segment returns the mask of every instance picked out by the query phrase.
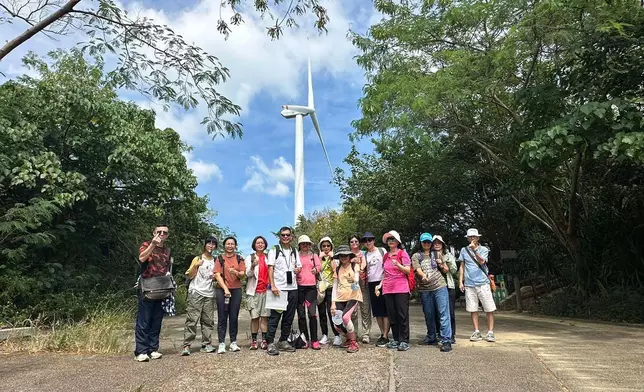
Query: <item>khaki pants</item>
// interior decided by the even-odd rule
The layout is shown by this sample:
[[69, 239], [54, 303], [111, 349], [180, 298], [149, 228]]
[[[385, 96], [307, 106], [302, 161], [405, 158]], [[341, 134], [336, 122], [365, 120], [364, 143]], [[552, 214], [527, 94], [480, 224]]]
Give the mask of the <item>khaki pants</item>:
[[360, 313], [362, 329], [362, 337], [370, 335], [371, 330], [372, 318], [371, 303], [370, 299], [369, 286], [366, 280], [360, 280], [360, 287], [362, 294], [363, 301], [359, 305], [360, 309]]
[[199, 321], [201, 325], [202, 347], [211, 343], [211, 337], [214, 326], [214, 321], [215, 301], [214, 297], [204, 297], [196, 293], [189, 293], [187, 302], [186, 319], [184, 333], [184, 346], [190, 346], [196, 337], [197, 327]]

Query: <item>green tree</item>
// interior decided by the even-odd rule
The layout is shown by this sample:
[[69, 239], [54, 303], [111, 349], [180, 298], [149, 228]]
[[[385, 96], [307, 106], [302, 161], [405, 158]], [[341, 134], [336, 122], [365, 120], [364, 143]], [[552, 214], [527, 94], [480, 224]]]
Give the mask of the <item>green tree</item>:
[[[219, 93], [215, 87], [228, 79], [230, 72], [216, 57], [189, 43], [167, 26], [159, 24], [147, 17], [135, 17], [122, 10], [114, 0], [49, 0], [45, 1], [11, 0], [1, 0], [0, 5], [0, 23], [23, 23], [27, 26], [24, 32], [6, 42], [0, 49], [0, 61], [13, 50], [37, 34], [52, 36], [74, 33], [84, 34], [88, 40], [82, 48], [92, 56], [110, 54], [117, 58], [117, 68], [108, 74], [114, 86], [131, 89], [165, 104], [175, 103], [186, 109], [194, 108], [201, 102], [207, 106], [209, 115], [202, 120], [209, 134], [236, 137], [242, 137], [241, 124], [225, 119], [227, 115], [239, 116], [241, 108]], [[283, 0], [255, 0], [253, 8], [263, 16], [269, 16], [276, 22], [267, 28], [267, 33], [273, 40], [283, 35], [283, 26], [291, 27], [298, 26], [295, 18], [309, 12], [316, 15], [315, 27], [321, 32], [325, 31], [328, 20], [326, 9], [315, 0], [303, 0], [291, 1], [289, 7], [280, 15], [278, 7]], [[217, 30], [227, 36], [231, 31], [229, 25], [237, 26], [244, 21], [238, 9], [242, 6], [242, 0], [222, 0], [219, 7], [230, 7], [234, 13], [229, 21], [217, 20]]]
[[25, 64], [39, 72], [38, 79], [25, 76], [0, 86], [0, 265], [0, 316], [10, 318], [21, 312], [28, 317], [55, 309], [65, 316], [80, 316], [64, 299], [72, 297], [89, 303], [103, 293], [130, 288], [138, 273], [137, 257], [139, 244], [150, 237], [154, 226], [160, 221], [166, 221], [172, 229], [171, 245], [175, 259], [178, 263], [197, 252], [204, 237], [219, 230], [210, 220], [206, 198], [195, 195], [196, 179], [187, 166], [183, 154], [188, 148], [173, 129], [155, 129], [153, 111], [142, 109], [133, 103], [120, 101], [99, 63], [95, 65], [86, 62], [79, 51], [52, 53], [54, 64], [50, 68], [44, 60], [32, 56], [25, 58]]
[[[573, 262], [577, 285], [584, 291], [595, 290], [610, 281], [600, 256], [601, 250], [588, 236], [590, 223], [597, 224], [589, 207], [604, 192], [600, 178], [630, 171], [640, 164], [643, 133], [641, 94], [643, 83], [642, 47], [644, 12], [641, 6], [631, 1], [575, 1], [565, 2], [510, 0], [471, 1], [460, 2], [444, 1], [377, 2], [375, 7], [387, 17], [372, 27], [366, 36], [353, 35], [354, 42], [362, 52], [357, 62], [367, 70], [368, 83], [360, 103], [363, 115], [355, 124], [357, 137], [378, 133], [385, 139], [427, 134], [432, 140], [442, 139], [448, 148], [460, 154], [459, 160], [473, 164], [473, 175], [454, 180], [491, 185], [500, 192], [491, 194], [498, 200], [511, 200], [556, 238]], [[601, 223], [606, 234], [624, 211], [624, 207], [610, 202], [601, 207], [620, 211]], [[629, 209], [642, 201], [632, 190], [621, 193], [631, 195]], [[624, 265], [613, 278], [629, 279]], [[633, 278], [638, 282], [644, 271], [639, 265]], [[642, 253], [630, 247], [630, 258]], [[634, 236], [635, 225], [629, 227], [628, 238]], [[621, 185], [613, 182], [611, 192], [617, 191]]]

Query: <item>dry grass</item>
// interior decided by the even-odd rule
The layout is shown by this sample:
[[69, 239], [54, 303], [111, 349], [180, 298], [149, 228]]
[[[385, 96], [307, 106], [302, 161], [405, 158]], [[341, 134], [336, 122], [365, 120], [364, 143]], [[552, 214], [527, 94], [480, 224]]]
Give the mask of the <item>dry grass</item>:
[[71, 322], [59, 323], [46, 328], [39, 328], [36, 324], [36, 332], [29, 338], [11, 338], [0, 345], [1, 350], [7, 352], [25, 351], [30, 352], [62, 352], [80, 354], [115, 354], [126, 353], [131, 350], [133, 337], [132, 328], [135, 311], [134, 306], [122, 304], [114, 306], [106, 304], [91, 313], [86, 319], [75, 323]]

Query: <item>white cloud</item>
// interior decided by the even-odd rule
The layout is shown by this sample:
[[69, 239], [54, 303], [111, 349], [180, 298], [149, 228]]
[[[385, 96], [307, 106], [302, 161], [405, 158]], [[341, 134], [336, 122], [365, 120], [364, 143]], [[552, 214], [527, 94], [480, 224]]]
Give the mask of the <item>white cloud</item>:
[[212, 162], [205, 162], [202, 160], [194, 160], [193, 153], [188, 153], [184, 155], [186, 159], [188, 168], [192, 170], [194, 174], [197, 178], [199, 184], [203, 184], [209, 181], [214, 178], [220, 182], [223, 180], [223, 175], [220, 169], [216, 163]]
[[247, 167], [246, 172], [250, 177], [246, 182], [242, 189], [245, 191], [262, 192], [272, 196], [285, 197], [290, 193], [290, 187], [286, 184], [294, 181], [294, 171], [293, 166], [282, 157], [275, 159], [271, 168], [267, 166], [259, 156], [252, 156], [251, 159], [253, 163], [251, 166]]

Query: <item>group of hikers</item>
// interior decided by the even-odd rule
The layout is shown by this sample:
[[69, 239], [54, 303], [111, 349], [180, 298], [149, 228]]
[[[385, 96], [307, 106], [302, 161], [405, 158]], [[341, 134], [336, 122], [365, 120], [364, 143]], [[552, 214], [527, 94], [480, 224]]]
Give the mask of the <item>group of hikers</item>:
[[[237, 341], [239, 314], [244, 294], [251, 321], [251, 350], [265, 349], [269, 355], [277, 355], [281, 352], [293, 352], [297, 348], [320, 350], [323, 345], [342, 347], [351, 354], [358, 351], [358, 312], [361, 320], [361, 343], [371, 344], [372, 319], [376, 320], [380, 333], [375, 345], [406, 352], [410, 347], [409, 307], [411, 292], [418, 291], [427, 330], [421, 345], [440, 345], [440, 352], [450, 352], [455, 342], [455, 307], [457, 286], [465, 294], [466, 310], [471, 313], [474, 330], [470, 341], [483, 340], [478, 321], [479, 301], [487, 317], [488, 332], [484, 339], [494, 343], [494, 304], [487, 267], [489, 249], [479, 244], [480, 235], [476, 229], [468, 229], [466, 237], [469, 244], [458, 253], [458, 275], [456, 257], [447, 250], [447, 245], [441, 236], [424, 233], [419, 237], [420, 249], [410, 257], [403, 247], [400, 235], [392, 230], [382, 236], [383, 248], [376, 246], [376, 237], [370, 232], [349, 237], [348, 243], [335, 247], [331, 237], [319, 239], [316, 252], [312, 240], [306, 235], [300, 235], [295, 243], [292, 228], [282, 227], [279, 232], [279, 244], [270, 247], [265, 237], [257, 236], [252, 242], [253, 253], [244, 258], [237, 253], [237, 238], [227, 236], [220, 245], [217, 238], [211, 237], [204, 240], [203, 253], [193, 259], [185, 274], [189, 281], [186, 319], [182, 355], [187, 356], [196, 337], [198, 322], [201, 327], [201, 352], [222, 354], [226, 352], [226, 333], [229, 337], [228, 352], [241, 351]], [[140, 290], [135, 335], [136, 340], [135, 359], [141, 362], [162, 358], [159, 352], [159, 337], [163, 315], [162, 299], [149, 298]], [[139, 257], [142, 280], [171, 275], [171, 253], [165, 243], [170, 232], [166, 224], [155, 227], [153, 240], [141, 244]], [[269, 308], [266, 303], [277, 299], [286, 300], [285, 308]], [[217, 348], [212, 343], [215, 307], [217, 312]], [[299, 334], [295, 339], [291, 328], [297, 310]], [[275, 339], [278, 326], [282, 328], [277, 344]], [[213, 254], [222, 245], [223, 251], [218, 257]], [[245, 278], [245, 294], [242, 283]]]

